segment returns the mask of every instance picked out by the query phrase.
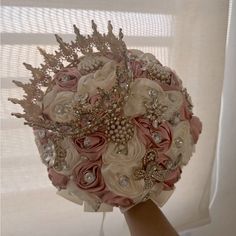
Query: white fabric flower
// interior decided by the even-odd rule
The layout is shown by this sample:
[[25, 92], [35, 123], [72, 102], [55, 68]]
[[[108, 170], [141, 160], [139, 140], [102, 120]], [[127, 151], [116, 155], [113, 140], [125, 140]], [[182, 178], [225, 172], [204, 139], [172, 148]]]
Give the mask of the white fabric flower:
[[163, 117], [167, 120], [171, 119], [174, 113], [178, 111], [180, 108], [183, 102], [183, 95], [178, 91], [163, 91], [163, 89], [154, 81], [144, 78], [139, 78], [135, 80], [135, 81], [131, 83], [130, 94], [130, 95], [124, 107], [124, 112], [126, 116], [130, 116], [133, 117], [145, 114], [146, 110], [145, 103], [151, 103], [153, 99], [152, 95], [150, 95], [150, 92], [153, 91], [157, 94], [157, 101], [164, 106], [167, 106], [168, 108], [163, 115]]
[[79, 95], [83, 95], [87, 93], [91, 96], [95, 95], [97, 91], [97, 87], [104, 89], [108, 89], [114, 86], [116, 81], [116, 63], [113, 61], [108, 61], [102, 68], [98, 70], [94, 73], [91, 73], [87, 75], [81, 77], [78, 83], [77, 91]]
[[[100, 202], [100, 199], [95, 195], [90, 194], [85, 191], [81, 190], [77, 187], [73, 181], [69, 181], [66, 189], [63, 189], [59, 191], [57, 191], [57, 194], [65, 198], [66, 199], [71, 201], [77, 204], [82, 205], [84, 201], [85, 203], [85, 208], [84, 210], [88, 212], [94, 212], [98, 205], [98, 202]], [[113, 207], [104, 203], [102, 203], [98, 211], [104, 211], [109, 212], [107, 211], [112, 211]]]
[[73, 92], [67, 92], [69, 91], [65, 92], [61, 92], [57, 93], [55, 97], [52, 100], [50, 104], [47, 103], [48, 106], [44, 108], [44, 114], [47, 114], [51, 120], [59, 122], [69, 122], [71, 121], [73, 117], [70, 106], [73, 100], [74, 94]]
[[67, 164], [68, 168], [67, 172], [65, 173], [66, 170], [63, 170], [63, 173], [66, 174], [70, 173], [72, 168], [76, 165], [80, 163], [80, 162], [84, 160], [79, 154], [74, 145], [69, 137], [67, 137], [63, 140], [62, 145], [62, 146], [66, 151], [66, 156], [65, 160]]
[[192, 137], [190, 133], [190, 126], [188, 121], [181, 121], [177, 126], [173, 128], [173, 140], [170, 148], [166, 154], [171, 157], [175, 162], [180, 154], [182, 156], [180, 165], [186, 165], [188, 162], [192, 154], [194, 149], [193, 150], [194, 144], [193, 146], [193, 141]]
[[165, 112], [164, 116], [166, 120], [170, 120], [173, 117], [174, 113], [175, 113], [179, 111], [181, 106], [182, 106], [184, 99], [183, 101], [183, 96], [181, 92], [177, 91], [166, 91], [165, 94], [165, 98], [161, 102], [169, 108], [165, 111]]
[[139, 78], [137, 79], [131, 83], [130, 88], [130, 95], [124, 107], [124, 112], [126, 116], [130, 116], [133, 117], [145, 114], [146, 112], [146, 108], [144, 104], [146, 102], [151, 102], [152, 100], [151, 96], [150, 95], [150, 90], [156, 90], [159, 94], [160, 98], [165, 96], [165, 94], [161, 87], [155, 82], [151, 80], [144, 78]]
[[109, 190], [118, 195], [130, 198], [134, 200], [134, 202], [138, 199], [140, 199], [142, 195], [143, 197], [144, 191], [144, 183], [143, 179], [139, 180], [135, 180], [133, 174], [133, 168], [138, 166], [136, 165], [142, 165], [139, 163], [134, 163], [134, 165], [128, 165], [125, 163], [115, 163], [107, 165], [103, 164], [101, 170], [105, 183]]
[[131, 49], [128, 51], [132, 54], [131, 55], [136, 57], [143, 61], [146, 61], [148, 63], [152, 62], [156, 62], [157, 60], [155, 56], [153, 54], [149, 53], [144, 53], [143, 51], [135, 49]]
[[127, 155], [121, 152], [122, 153], [117, 152], [117, 149], [115, 144], [111, 142], [109, 144], [106, 151], [105, 152], [102, 156], [103, 163], [106, 164], [127, 164], [127, 166], [132, 165], [137, 162], [141, 161], [145, 154], [146, 150], [145, 146], [139, 139], [137, 135], [137, 131], [135, 128], [134, 133], [134, 135], [132, 139], [128, 141], [127, 145], [127, 149], [128, 151]]

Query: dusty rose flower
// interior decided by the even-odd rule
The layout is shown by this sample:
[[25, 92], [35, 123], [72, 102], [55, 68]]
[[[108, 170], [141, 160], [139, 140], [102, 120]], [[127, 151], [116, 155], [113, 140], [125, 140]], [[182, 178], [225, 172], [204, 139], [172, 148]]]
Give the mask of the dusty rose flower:
[[133, 73], [133, 77], [135, 78], [139, 78], [145, 76], [145, 73], [143, 69], [142, 70], [143, 63], [139, 61], [133, 60], [131, 61], [130, 62], [130, 67]]
[[95, 193], [95, 194], [102, 191], [106, 188], [106, 186], [101, 173], [101, 160], [96, 161], [92, 161], [88, 160], [82, 162], [76, 166], [74, 167], [73, 171], [74, 181], [77, 186], [81, 189], [91, 193]]
[[[179, 180], [182, 172], [180, 168], [181, 167], [177, 167], [168, 175], [163, 183], [163, 190], [172, 190], [174, 188], [174, 184]], [[167, 166], [167, 165], [171, 159], [167, 155], [163, 154], [159, 154], [157, 159], [156, 160], [157, 163], [165, 169]]]
[[115, 206], [128, 207], [134, 204], [132, 200], [132, 199], [117, 195], [109, 191], [107, 191], [101, 196], [103, 197], [100, 197], [102, 201], [110, 205]]
[[68, 178], [68, 177], [62, 174], [58, 173], [52, 168], [48, 168], [48, 176], [54, 186], [58, 187], [62, 189], [65, 189], [69, 179]]
[[97, 132], [83, 138], [75, 138], [74, 141], [75, 146], [80, 155], [85, 156], [91, 160], [95, 160], [99, 159], [104, 152], [107, 146], [107, 139], [105, 135], [101, 132]]
[[65, 68], [61, 70], [56, 74], [55, 73], [54, 80], [55, 78], [56, 87], [58, 91], [76, 91], [77, 89], [77, 83], [79, 79], [81, 76], [77, 68]]
[[150, 124], [149, 120], [139, 117], [134, 119], [134, 121], [138, 128], [138, 134], [141, 139], [146, 146], [152, 146], [156, 148], [158, 152], [165, 152], [169, 149], [172, 142], [172, 130], [171, 125], [167, 122], [165, 122], [161, 124], [156, 128], [155, 128]]
[[189, 123], [190, 121], [190, 132], [193, 138], [194, 144], [196, 144], [198, 140], [199, 136], [202, 131], [202, 124], [198, 117], [194, 116], [190, 119]]
[[174, 184], [180, 179], [182, 171], [180, 168], [181, 167], [177, 167], [176, 169], [172, 171], [165, 181], [163, 183], [164, 187], [163, 190], [170, 190], [174, 189]]

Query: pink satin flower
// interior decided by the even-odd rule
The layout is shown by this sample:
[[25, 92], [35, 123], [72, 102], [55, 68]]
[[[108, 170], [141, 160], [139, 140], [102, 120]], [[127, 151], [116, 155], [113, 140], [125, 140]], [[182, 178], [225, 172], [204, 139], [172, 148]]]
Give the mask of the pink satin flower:
[[96, 132], [84, 138], [75, 138], [74, 141], [75, 146], [80, 155], [88, 157], [91, 160], [98, 160], [101, 156], [102, 154], [105, 150], [107, 146], [107, 139], [105, 135], [101, 132]]
[[142, 62], [137, 61], [133, 60], [131, 61], [130, 62], [130, 67], [133, 73], [133, 77], [136, 78], [138, 78], [145, 77], [145, 73], [142, 68], [143, 64], [142, 66]]
[[56, 74], [55, 74], [54, 78], [56, 85], [57, 90], [60, 91], [76, 91], [77, 89], [77, 83], [79, 79], [81, 76], [77, 68], [65, 68], [61, 70]]
[[[77, 186], [81, 189], [91, 193], [97, 193], [105, 190], [106, 186], [101, 173], [101, 160], [96, 161], [92, 161], [88, 160], [82, 162], [76, 166], [74, 167], [73, 171], [74, 181]], [[92, 176], [90, 180], [91, 181], [86, 180], [86, 175], [88, 175]]]
[[[167, 122], [165, 122], [160, 125], [156, 128], [153, 127], [149, 120], [139, 117], [134, 119], [134, 123], [137, 125], [138, 129], [138, 135], [139, 137], [146, 146], [151, 146], [157, 149], [158, 152], [165, 152], [169, 149], [172, 142], [172, 130], [171, 125]], [[158, 140], [155, 136], [159, 136], [159, 140]]]
[[[174, 185], [180, 178], [182, 171], [180, 167], [178, 167], [175, 169], [168, 175], [163, 183], [163, 190], [172, 190], [174, 187]], [[159, 154], [157, 159], [156, 160], [157, 163], [165, 169], [167, 164], [170, 160], [170, 159], [167, 155], [163, 154]]]
[[202, 131], [202, 124], [198, 117], [194, 116], [190, 119], [189, 123], [190, 121], [190, 132], [193, 138], [194, 144], [196, 144], [198, 140], [199, 136]]
[[48, 176], [54, 186], [58, 187], [62, 189], [65, 189], [69, 179], [68, 178], [68, 177], [62, 174], [58, 173], [52, 168], [48, 168]]
[[104, 192], [106, 193], [100, 194], [103, 196], [100, 196], [101, 200], [106, 203], [113, 206], [118, 206], [116, 207], [120, 206], [126, 208], [124, 207], [128, 207], [134, 204], [132, 200], [129, 198], [128, 198], [121, 196], [115, 194], [109, 191]]

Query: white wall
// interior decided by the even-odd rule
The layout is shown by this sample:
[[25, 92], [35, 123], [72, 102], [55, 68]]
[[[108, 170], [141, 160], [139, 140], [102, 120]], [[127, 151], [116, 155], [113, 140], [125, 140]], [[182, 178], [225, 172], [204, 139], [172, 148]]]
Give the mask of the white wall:
[[226, 53], [225, 76], [223, 92], [223, 103], [220, 129], [219, 152], [218, 160], [219, 168], [219, 178], [216, 197], [211, 209], [211, 216], [212, 220], [211, 224], [207, 225], [184, 234], [186, 236], [236, 236], [236, 157], [236, 1], [232, 0], [232, 8], [228, 36], [228, 41]]

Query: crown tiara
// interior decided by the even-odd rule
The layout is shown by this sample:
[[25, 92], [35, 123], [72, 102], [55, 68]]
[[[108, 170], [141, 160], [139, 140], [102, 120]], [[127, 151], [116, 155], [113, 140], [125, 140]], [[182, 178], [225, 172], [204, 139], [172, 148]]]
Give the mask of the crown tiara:
[[[16, 113], [11, 114], [15, 116], [26, 120], [25, 124], [34, 127], [39, 127], [51, 130], [60, 133], [71, 135], [85, 135], [88, 130], [96, 127], [92, 127], [91, 123], [101, 123], [104, 118], [96, 122], [92, 119], [86, 128], [80, 129], [77, 124], [71, 122], [68, 124], [61, 124], [49, 121], [45, 122], [45, 117], [41, 116], [43, 108], [39, 106], [38, 102], [41, 102], [44, 94], [43, 88], [47, 87], [49, 90], [53, 84], [53, 75], [58, 72], [63, 68], [69, 68], [74, 66], [80, 62], [78, 55], [79, 52], [86, 56], [93, 55], [110, 55], [113, 59], [121, 63], [116, 72], [118, 80], [117, 85], [113, 88], [112, 93], [116, 93], [120, 98], [119, 105], [122, 105], [122, 96], [127, 95], [121, 91], [121, 87], [124, 82], [130, 82], [130, 73], [128, 72], [127, 61], [127, 50], [126, 45], [123, 40], [123, 36], [122, 29], [119, 30], [119, 35], [117, 38], [113, 33], [113, 28], [110, 21], [108, 21], [108, 33], [103, 35], [97, 31], [97, 26], [92, 19], [92, 27], [93, 31], [92, 35], [85, 36], [81, 35], [79, 30], [74, 24], [74, 31], [76, 35], [76, 39], [69, 44], [63, 41], [61, 37], [56, 34], [56, 39], [59, 44], [59, 50], [55, 51], [55, 55], [47, 53], [44, 49], [38, 47], [39, 52], [44, 58], [44, 63], [38, 68], [33, 68], [30, 64], [24, 63], [23, 64], [26, 68], [31, 71], [33, 77], [30, 81], [30, 83], [24, 84], [22, 82], [13, 80], [14, 83], [19, 87], [23, 88], [26, 94], [23, 99], [8, 98], [9, 100], [15, 104], [20, 104], [24, 110], [24, 114]], [[83, 103], [86, 99], [86, 97], [78, 97], [76, 100], [76, 106], [78, 109], [74, 109], [77, 118], [81, 117], [84, 114], [90, 115], [90, 117], [96, 117], [104, 107], [104, 100], [112, 101], [111, 96], [102, 89], [98, 88], [98, 91], [102, 98], [100, 102], [93, 108], [83, 109]], [[98, 69], [101, 63], [96, 66], [92, 69], [94, 70]], [[97, 52], [93, 52], [96, 47]]]

